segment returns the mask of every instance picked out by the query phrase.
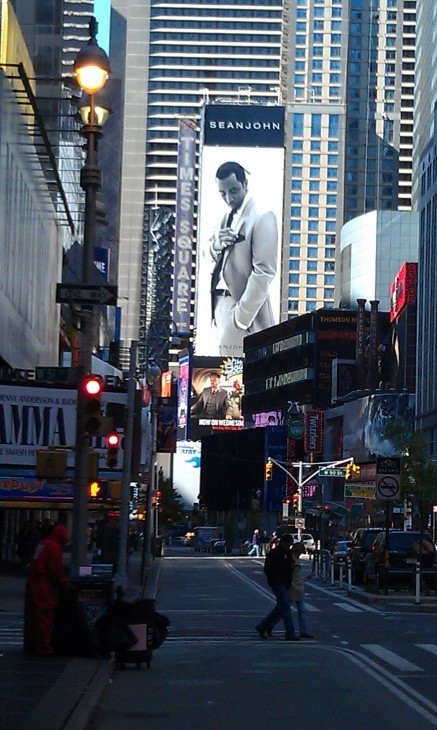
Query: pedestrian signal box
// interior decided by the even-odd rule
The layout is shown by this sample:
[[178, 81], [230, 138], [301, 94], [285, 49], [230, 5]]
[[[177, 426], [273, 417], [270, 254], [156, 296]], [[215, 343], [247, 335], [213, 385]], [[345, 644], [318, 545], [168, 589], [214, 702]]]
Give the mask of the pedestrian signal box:
[[64, 479], [66, 475], [67, 461], [67, 450], [47, 449], [37, 451], [36, 472], [37, 479]]

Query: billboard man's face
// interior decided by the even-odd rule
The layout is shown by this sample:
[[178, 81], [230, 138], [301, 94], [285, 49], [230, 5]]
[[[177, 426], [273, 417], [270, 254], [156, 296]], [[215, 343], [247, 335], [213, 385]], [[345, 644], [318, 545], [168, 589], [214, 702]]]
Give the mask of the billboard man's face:
[[210, 381], [212, 389], [214, 390], [218, 388], [219, 386], [219, 378], [215, 375], [211, 375], [210, 377]]
[[226, 178], [222, 180], [217, 179], [218, 190], [222, 198], [230, 208], [235, 209], [239, 208], [243, 201], [247, 191], [247, 180], [243, 183], [239, 181], [234, 172]]

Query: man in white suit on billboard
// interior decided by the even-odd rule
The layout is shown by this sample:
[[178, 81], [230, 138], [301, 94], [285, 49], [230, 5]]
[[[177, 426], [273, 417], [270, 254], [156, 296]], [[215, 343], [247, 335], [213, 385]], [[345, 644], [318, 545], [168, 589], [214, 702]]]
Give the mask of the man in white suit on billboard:
[[210, 240], [210, 252], [214, 265], [211, 280], [212, 319], [217, 331], [220, 356], [239, 356], [243, 355], [243, 338], [248, 334], [262, 330], [275, 324], [269, 293], [269, 286], [276, 274], [278, 253], [278, 230], [276, 216], [272, 211], [261, 211], [248, 191], [248, 183], [245, 170], [239, 163], [231, 161], [221, 164], [216, 173], [216, 183], [221, 196], [231, 211], [221, 219], [219, 227]]

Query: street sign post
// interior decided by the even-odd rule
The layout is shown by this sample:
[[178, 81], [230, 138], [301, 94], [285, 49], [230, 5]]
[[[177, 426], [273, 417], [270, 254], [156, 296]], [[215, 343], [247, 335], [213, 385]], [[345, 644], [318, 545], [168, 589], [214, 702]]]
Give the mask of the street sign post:
[[375, 486], [365, 485], [351, 485], [345, 486], [344, 493], [345, 498], [373, 499], [377, 498], [376, 497], [376, 490]]
[[56, 303], [72, 303], [88, 305], [103, 305], [114, 306], [117, 302], [117, 287], [112, 285], [84, 285], [62, 284], [57, 284], [56, 293]]
[[319, 474], [320, 477], [332, 477], [336, 478], [340, 477], [340, 478], [345, 476], [346, 470], [341, 468], [323, 468], [325, 469], [320, 469]]
[[401, 461], [399, 457], [377, 457], [377, 473], [376, 477], [377, 497], [381, 499], [392, 500], [396, 500], [400, 498], [400, 487], [401, 465]]

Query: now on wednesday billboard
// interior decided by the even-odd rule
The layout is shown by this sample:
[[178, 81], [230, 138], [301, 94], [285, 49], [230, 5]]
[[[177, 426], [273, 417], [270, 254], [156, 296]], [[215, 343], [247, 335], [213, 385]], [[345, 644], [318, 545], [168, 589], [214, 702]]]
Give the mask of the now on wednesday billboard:
[[199, 216], [195, 318], [195, 353], [202, 356], [241, 357], [243, 353], [243, 339], [248, 334], [259, 331], [278, 323], [280, 308], [280, 261], [283, 219], [284, 163], [284, 108], [279, 106], [210, 104], [204, 108], [199, 181]]

